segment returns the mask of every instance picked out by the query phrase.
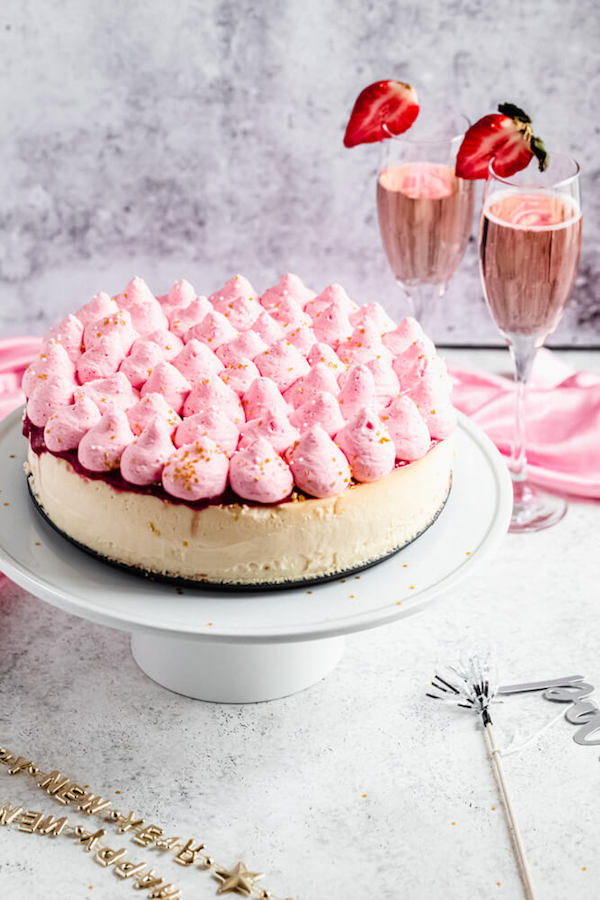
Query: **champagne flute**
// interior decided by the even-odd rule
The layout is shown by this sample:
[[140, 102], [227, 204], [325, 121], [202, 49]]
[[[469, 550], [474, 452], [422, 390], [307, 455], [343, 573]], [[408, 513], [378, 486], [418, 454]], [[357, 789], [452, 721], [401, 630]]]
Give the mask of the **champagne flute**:
[[500, 177], [494, 169], [494, 160], [490, 161], [484, 198], [479, 244], [481, 277], [488, 307], [511, 352], [515, 373], [516, 421], [509, 465], [513, 482], [514, 502], [510, 530], [514, 532], [530, 532], [549, 527], [561, 519], [567, 510], [564, 498], [542, 492], [528, 481], [525, 446], [525, 404], [526, 386], [537, 350], [558, 325], [574, 282], [579, 258], [582, 226], [579, 189], [579, 167], [576, 161], [559, 154], [549, 154], [547, 170], [539, 172], [537, 159], [533, 158], [528, 167], [508, 178]]
[[382, 142], [382, 158], [377, 181], [377, 205], [380, 230], [384, 248], [395, 278], [411, 299], [414, 316], [420, 321], [435, 296], [442, 296], [464, 253], [471, 229], [474, 208], [475, 182], [456, 177], [454, 170], [456, 155], [470, 121], [464, 116], [437, 115], [429, 118], [421, 114], [410, 131]]

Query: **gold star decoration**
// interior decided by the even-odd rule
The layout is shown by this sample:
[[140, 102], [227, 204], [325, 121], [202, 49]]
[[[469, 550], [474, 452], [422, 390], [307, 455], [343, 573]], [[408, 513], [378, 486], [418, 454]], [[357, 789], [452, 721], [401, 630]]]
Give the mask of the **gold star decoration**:
[[250, 895], [254, 887], [257, 880], [263, 877], [263, 873], [256, 873], [248, 871], [246, 865], [240, 861], [231, 869], [217, 868], [215, 873], [218, 878], [222, 879], [222, 883], [217, 891], [218, 895], [229, 893], [233, 893], [243, 895]]

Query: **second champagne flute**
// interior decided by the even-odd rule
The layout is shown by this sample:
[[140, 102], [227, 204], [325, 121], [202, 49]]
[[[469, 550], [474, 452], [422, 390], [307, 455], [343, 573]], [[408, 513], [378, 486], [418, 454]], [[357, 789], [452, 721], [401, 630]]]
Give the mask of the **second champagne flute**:
[[471, 229], [474, 208], [475, 182], [456, 177], [454, 170], [456, 154], [469, 123], [464, 116], [426, 118], [422, 113], [410, 131], [398, 137], [391, 137], [382, 143], [382, 159], [377, 182], [377, 204], [380, 230], [385, 252], [395, 277], [411, 298], [414, 316], [420, 321], [434, 297], [443, 295], [452, 276], [463, 256]]
[[516, 421], [510, 464], [514, 498], [510, 530], [518, 532], [536, 531], [554, 524], [565, 514], [566, 504], [563, 499], [540, 491], [527, 480], [525, 445], [525, 390], [537, 350], [557, 326], [568, 300], [575, 278], [579, 258], [582, 224], [579, 191], [579, 166], [574, 160], [559, 154], [549, 154], [547, 168], [540, 172], [535, 158], [526, 168], [507, 178], [500, 176], [490, 161], [481, 223], [480, 244], [480, 267], [486, 301], [497, 326], [508, 344], [515, 365]]

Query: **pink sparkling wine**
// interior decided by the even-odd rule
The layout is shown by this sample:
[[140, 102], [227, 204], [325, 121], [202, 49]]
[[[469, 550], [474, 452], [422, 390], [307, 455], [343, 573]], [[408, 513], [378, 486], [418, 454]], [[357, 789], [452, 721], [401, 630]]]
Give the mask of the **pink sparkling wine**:
[[446, 285], [462, 258], [471, 228], [474, 199], [474, 182], [455, 177], [453, 167], [440, 163], [418, 162], [387, 167], [380, 172], [377, 185], [377, 201], [380, 229], [386, 254], [396, 278], [408, 285], [426, 283]]
[[576, 273], [580, 250], [582, 220], [579, 206], [570, 198], [549, 193], [514, 192], [502, 194], [494, 193], [488, 199], [483, 209], [480, 244], [480, 263], [486, 295], [493, 317], [503, 333], [546, 336], [556, 328], [569, 297]]

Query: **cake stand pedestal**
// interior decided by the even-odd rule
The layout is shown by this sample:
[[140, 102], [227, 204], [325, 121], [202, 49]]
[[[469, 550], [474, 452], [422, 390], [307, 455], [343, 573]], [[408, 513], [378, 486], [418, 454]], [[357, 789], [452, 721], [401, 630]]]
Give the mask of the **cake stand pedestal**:
[[219, 702], [244, 703], [275, 699], [303, 690], [326, 676], [337, 664], [342, 656], [345, 642], [343, 636], [312, 641], [244, 644], [173, 638], [139, 632], [132, 635], [131, 646], [133, 657], [141, 669], [155, 681], [169, 689], [192, 698]]
[[451, 594], [461, 579], [471, 573], [499, 543], [508, 528], [512, 506], [512, 488], [506, 465], [487, 437], [462, 415], [457, 429], [452, 492], [441, 515], [423, 535], [396, 555], [363, 572], [318, 585], [281, 590], [233, 592], [149, 581], [98, 561], [68, 542], [45, 522], [30, 500], [22, 467], [27, 445], [22, 436], [19, 410], [0, 423], [0, 570], [38, 597], [66, 611], [131, 633], [133, 658], [145, 673], [164, 687], [197, 699], [224, 702], [252, 702], [277, 698], [309, 687], [333, 669], [342, 655], [344, 635], [391, 622], [416, 613], [442, 596]]

